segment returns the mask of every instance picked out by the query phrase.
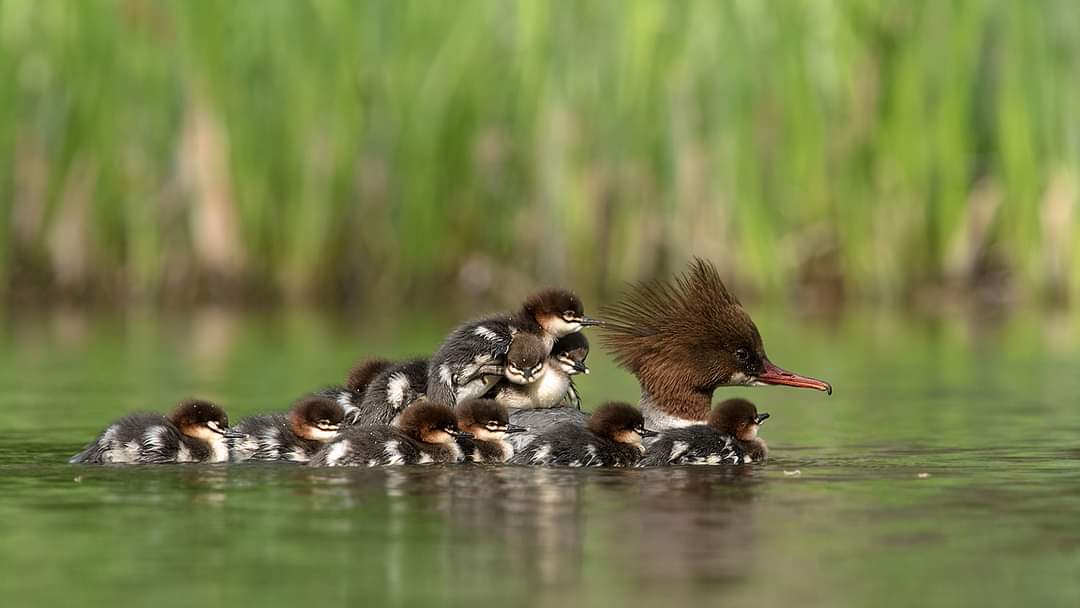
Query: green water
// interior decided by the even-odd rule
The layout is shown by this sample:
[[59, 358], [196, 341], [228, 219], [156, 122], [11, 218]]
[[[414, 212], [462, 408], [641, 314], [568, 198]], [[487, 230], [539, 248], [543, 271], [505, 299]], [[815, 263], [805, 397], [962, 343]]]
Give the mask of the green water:
[[[771, 462], [757, 467], [595, 471], [465, 467], [330, 471], [281, 466], [76, 467], [64, 461], [112, 419], [133, 409], [164, 409], [181, 397], [198, 394], [221, 402], [236, 420], [253, 412], [284, 408], [296, 394], [339, 379], [353, 358], [368, 353], [404, 355], [430, 350], [447, 324], [437, 320], [366, 323], [302, 313], [233, 315], [211, 312], [181, 317], [99, 317], [67, 312], [8, 317], [0, 329], [0, 596], [6, 606], [80, 605], [235, 606], [481, 604], [524, 605], [722, 605], [831, 606], [1080, 605], [1080, 374], [1080, 322], [1032, 314], [984, 325], [855, 313], [829, 322], [756, 312], [771, 357], [781, 365], [832, 381], [834, 396], [776, 388], [722, 390], [720, 395], [745, 395], [774, 415], [762, 430], [772, 449]], [[590, 360], [595, 372], [579, 384], [587, 404], [610, 398], [636, 399], [636, 384], [596, 349]]]

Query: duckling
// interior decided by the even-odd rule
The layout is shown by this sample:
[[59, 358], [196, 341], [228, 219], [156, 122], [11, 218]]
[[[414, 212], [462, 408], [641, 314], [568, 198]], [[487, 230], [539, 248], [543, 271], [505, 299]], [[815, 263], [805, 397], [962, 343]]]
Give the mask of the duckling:
[[70, 459], [69, 463], [92, 464], [126, 463], [131, 464], [195, 463], [200, 462], [216, 463], [227, 462], [229, 455], [227, 439], [243, 436], [229, 429], [228, 417], [221, 408], [207, 401], [191, 399], [183, 401], [167, 416], [155, 413], [136, 413], [115, 421], [81, 452]]
[[367, 388], [373, 380], [384, 370], [393, 364], [389, 360], [378, 358], [369, 358], [358, 361], [350, 370], [344, 385], [329, 386], [314, 392], [313, 396], [324, 397], [333, 399], [343, 407], [345, 411], [344, 424], [349, 425], [357, 424], [361, 417], [361, 403]]
[[458, 430], [456, 417], [453, 410], [444, 405], [421, 401], [410, 405], [402, 413], [397, 427], [387, 425], [347, 427], [333, 440], [322, 448], [310, 461], [309, 466], [363, 466], [454, 463], [462, 461], [463, 453], [455, 439], [460, 437], [471, 438], [470, 434]]
[[465, 460], [477, 463], [502, 463], [507, 461], [514, 455], [514, 449], [506, 439], [507, 435], [525, 431], [525, 428], [510, 423], [507, 408], [494, 400], [486, 399], [475, 399], [462, 402], [455, 408], [459, 429], [471, 435], [471, 439], [462, 437], [457, 440], [463, 451]]
[[566, 406], [580, 409], [580, 398], [571, 378], [574, 375], [590, 372], [584, 362], [588, 352], [588, 342], [582, 334], [576, 333], [559, 339], [544, 363], [538, 379], [528, 384], [508, 381], [501, 381], [488, 393], [489, 397], [511, 408], [549, 408], [559, 406]]
[[649, 446], [640, 466], [692, 464], [738, 464], [762, 462], [767, 457], [767, 447], [763, 439], [757, 436], [759, 427], [770, 415], [766, 413], [758, 413], [755, 405], [744, 399], [729, 399], [714, 407], [706, 425], [694, 425], [666, 430]]
[[408, 406], [418, 401], [425, 400], [428, 374], [428, 358], [413, 358], [386, 366], [370, 381], [359, 404], [354, 425], [365, 426], [393, 424]]
[[340, 403], [325, 397], [309, 396], [297, 400], [288, 413], [265, 414], [246, 418], [231, 429], [243, 436], [230, 442], [231, 459], [235, 462], [252, 461], [288, 461], [302, 463], [308, 462], [315, 453], [336, 436], [339, 430], [344, 425], [345, 410]]
[[576, 467], [628, 467], [636, 465], [644, 453], [642, 438], [657, 435], [644, 427], [644, 419], [640, 411], [627, 403], [611, 402], [601, 406], [590, 416], [586, 427], [569, 422], [556, 425], [543, 432], [512, 458], [510, 462], [516, 464], [569, 466]]
[[430, 362], [427, 394], [430, 401], [452, 405], [464, 400], [483, 396], [504, 372], [506, 356], [515, 338], [521, 334], [531, 335], [542, 340], [543, 361], [550, 352], [555, 340], [601, 322], [585, 316], [580, 299], [573, 293], [560, 289], [541, 291], [527, 298], [519, 311], [469, 321], [456, 328], [445, 340]]

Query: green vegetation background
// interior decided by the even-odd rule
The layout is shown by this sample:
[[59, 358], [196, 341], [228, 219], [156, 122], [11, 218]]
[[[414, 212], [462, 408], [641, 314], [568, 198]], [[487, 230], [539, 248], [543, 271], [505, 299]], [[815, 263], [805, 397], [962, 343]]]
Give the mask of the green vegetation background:
[[982, 287], [1027, 298], [1080, 294], [1077, 203], [1080, 161], [1080, 21], [1074, 2], [986, 0], [687, 1], [308, 1], [0, 0], [0, 286], [10, 294], [24, 290], [156, 299], [183, 294], [245, 291], [318, 300], [448, 294], [556, 280], [596, 292], [679, 268], [689, 255], [707, 256], [746, 289], [798, 295], [803, 287], [824, 287], [825, 294], [896, 300], [922, 290]]

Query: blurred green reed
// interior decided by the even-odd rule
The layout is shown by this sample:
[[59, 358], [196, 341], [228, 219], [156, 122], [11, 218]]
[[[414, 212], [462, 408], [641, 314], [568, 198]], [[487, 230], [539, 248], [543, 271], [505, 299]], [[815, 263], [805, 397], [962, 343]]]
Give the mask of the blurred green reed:
[[1072, 0], [1019, 2], [1003, 0], [687, 1], [622, 0], [550, 1], [302, 1], [0, 0], [0, 286], [116, 290], [139, 298], [180, 291], [208, 276], [301, 296], [454, 292], [462, 278], [475, 289], [506, 281], [560, 281], [598, 291], [677, 268], [690, 254], [711, 257], [735, 281], [758, 290], [795, 293], [795, 285], [825, 283], [859, 295], [896, 300], [923, 286], [970, 286], [1003, 275], [1022, 293], [1080, 294], [1077, 203], [1080, 135], [1080, 18]]

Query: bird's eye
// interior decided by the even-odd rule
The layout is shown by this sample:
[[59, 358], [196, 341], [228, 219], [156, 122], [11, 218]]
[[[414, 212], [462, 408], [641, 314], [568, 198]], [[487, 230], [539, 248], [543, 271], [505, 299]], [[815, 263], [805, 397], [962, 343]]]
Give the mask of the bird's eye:
[[749, 351], [744, 348], [738, 348], [735, 352], [735, 356], [738, 361], [742, 362], [746, 362], [749, 358]]
[[490, 423], [486, 425], [486, 428], [491, 431], [494, 431], [498, 429], [498, 424], [496, 423]]
[[569, 322], [576, 320], [576, 315], [574, 311], [568, 310], [564, 311], [562, 315], [564, 319]]

